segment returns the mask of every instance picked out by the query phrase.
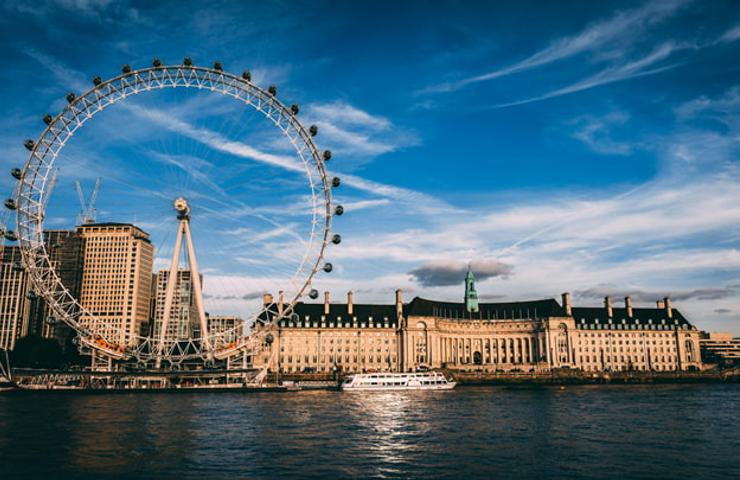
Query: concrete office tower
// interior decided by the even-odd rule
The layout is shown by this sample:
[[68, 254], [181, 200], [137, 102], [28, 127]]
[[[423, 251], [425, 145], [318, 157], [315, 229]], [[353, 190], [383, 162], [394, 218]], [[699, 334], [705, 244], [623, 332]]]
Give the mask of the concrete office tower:
[[[194, 300], [192, 279], [190, 270], [178, 270], [177, 276], [169, 319], [164, 338], [166, 342], [198, 337], [200, 333], [198, 313]], [[161, 270], [155, 276], [156, 282], [154, 295], [153, 322], [153, 338], [160, 338], [163, 323], [168, 280], [169, 280], [170, 270]]]
[[77, 231], [85, 243], [83, 263], [83, 272], [79, 299], [81, 304], [90, 313], [80, 316], [80, 323], [111, 342], [121, 345], [134, 345], [136, 336], [146, 332], [150, 309], [153, 256], [153, 247], [146, 232], [131, 224], [121, 223], [98, 223], [78, 226]]
[[20, 261], [20, 249], [16, 246], [5, 246], [0, 248], [0, 349], [7, 350], [13, 350], [17, 339], [27, 334], [30, 310], [30, 302], [28, 295], [30, 288], [29, 277], [22, 267]]

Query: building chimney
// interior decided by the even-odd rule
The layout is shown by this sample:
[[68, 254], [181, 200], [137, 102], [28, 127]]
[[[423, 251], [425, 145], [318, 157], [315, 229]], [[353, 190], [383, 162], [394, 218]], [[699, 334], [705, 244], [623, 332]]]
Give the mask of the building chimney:
[[604, 299], [604, 305], [607, 311], [607, 317], [609, 318], [613, 318], [613, 310], [612, 301], [610, 296], [606, 296]]
[[566, 315], [570, 316], [572, 315], [572, 311], [571, 298], [570, 292], [566, 292], [562, 294], [562, 305], [565, 310], [566, 314]]
[[664, 301], [664, 305], [666, 313], [666, 317], [669, 319], [673, 318], [672, 306], [672, 302], [670, 298], [665, 296]]
[[657, 308], [660, 309], [664, 309], [665, 307], [664, 301], [662, 300], [657, 300], [656, 303]]
[[326, 290], [324, 293], [324, 313], [325, 315], [329, 315], [330, 311], [330, 293]]
[[627, 317], [629, 318], [633, 318], [633, 313], [632, 300], [630, 296], [626, 296], [624, 300], [625, 300], [625, 306], [627, 313]]
[[353, 293], [354, 292], [350, 291], [347, 294], [347, 311], [348, 315], [353, 315]]
[[395, 292], [395, 296], [396, 312], [398, 318], [399, 324], [400, 325], [401, 318], [403, 317], [403, 311], [402, 290], [398, 288]]
[[263, 305], [265, 306], [269, 305], [273, 303], [273, 297], [271, 294], [267, 293], [265, 294], [263, 294]]
[[279, 291], [278, 302], [277, 308], [278, 310], [278, 314], [282, 315], [284, 307], [284, 291], [280, 290], [282, 291]]

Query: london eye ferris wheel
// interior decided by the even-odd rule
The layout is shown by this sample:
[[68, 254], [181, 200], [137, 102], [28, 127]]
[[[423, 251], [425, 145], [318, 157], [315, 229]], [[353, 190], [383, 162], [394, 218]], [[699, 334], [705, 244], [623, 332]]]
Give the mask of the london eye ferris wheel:
[[[325, 259], [328, 247], [341, 243], [341, 236], [332, 232], [332, 218], [343, 213], [343, 207], [332, 202], [332, 190], [340, 186], [340, 178], [329, 175], [325, 165], [333, 155], [315, 144], [318, 126], [305, 127], [299, 120], [299, 105], [286, 106], [277, 97], [277, 87], [260, 88], [247, 70], [240, 77], [226, 72], [218, 61], [210, 67], [196, 66], [188, 57], [179, 65], [166, 65], [156, 58], [150, 67], [137, 69], [124, 65], [120, 74], [110, 79], [93, 78], [93, 87], [78, 96], [70, 92], [59, 115], [44, 115], [45, 128], [38, 138], [24, 141], [30, 154], [25, 165], [10, 172], [17, 181], [13, 195], [5, 203], [7, 209], [3, 233], [7, 241], [18, 242], [22, 266], [28, 274], [36, 294], [43, 298], [56, 319], [75, 330], [82, 344], [110, 358], [136, 361], [142, 364], [178, 363], [190, 359], [222, 359], [260, 348], [270, 328], [249, 332], [242, 324], [212, 332], [206, 319], [207, 302], [233, 303], [247, 326], [260, 319], [269, 326], [292, 314], [292, 307], [303, 297], [317, 298], [316, 276], [328, 273], [335, 267]], [[51, 214], [61, 211], [52, 195], [68, 172], [67, 179], [95, 170], [111, 188], [107, 207], [108, 219], [149, 225], [157, 249], [154, 264], [170, 274], [165, 280], [164, 315], [158, 332], [124, 332], [122, 325], [112, 328], [65, 284], [51, 256], [44, 233], [50, 221], [61, 223]], [[175, 318], [173, 298], [183, 243], [186, 247], [197, 327], [185, 337], [165, 337], [168, 322]], [[120, 142], [104, 152], [91, 153], [82, 147], [72, 155], [64, 155], [85, 129], [92, 132], [86, 142], [95, 143], [97, 138], [119, 138]], [[186, 100], [159, 97], [170, 109], [164, 110], [136, 101], [134, 97], [165, 95], [172, 90], [196, 93]], [[90, 120], [115, 105], [119, 121], [97, 128]], [[140, 160], [126, 165], [114, 151], [123, 145]], [[276, 302], [262, 302], [262, 294], [274, 288], [282, 293]], [[194, 113], [209, 112], [208, 127], [191, 122]], [[143, 140], [139, 142], [119, 133], [138, 130]], [[262, 134], [243, 141], [245, 128]], [[255, 143], [278, 150], [276, 154], [254, 147]], [[247, 299], [255, 306], [247, 312], [241, 307]], [[201, 283], [201, 277], [212, 284], [208, 290]], [[14, 212], [16, 228], [10, 221]]]

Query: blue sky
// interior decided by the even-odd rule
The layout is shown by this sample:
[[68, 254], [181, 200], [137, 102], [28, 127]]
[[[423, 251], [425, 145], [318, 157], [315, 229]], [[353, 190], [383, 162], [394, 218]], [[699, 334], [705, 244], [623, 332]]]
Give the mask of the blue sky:
[[[302, 104], [301, 119], [320, 125], [319, 145], [336, 153], [329, 167], [346, 181], [336, 195], [348, 210], [334, 225], [345, 241], [328, 252], [336, 272], [316, 278], [315, 287], [338, 296], [353, 288], [358, 302], [389, 302], [396, 287], [413, 296], [460, 300], [464, 270], [470, 261], [479, 278], [479, 292], [487, 300], [555, 297], [567, 289], [579, 305], [600, 305], [603, 295], [631, 295], [642, 305], [667, 295], [702, 329], [740, 331], [740, 41], [740, 8], [736, 2], [441, 2], [242, 2], [133, 2], [58, 0], [2, 3], [0, 21], [4, 67], [0, 72], [2, 164], [7, 168], [24, 163], [23, 139], [40, 134], [42, 114], [61, 110], [66, 92], [84, 90], [94, 75], [113, 76], [124, 63], [143, 68], [155, 57], [178, 64], [186, 54], [206, 66], [219, 59], [234, 74], [249, 68], [257, 85], [277, 84], [282, 101]], [[259, 161], [259, 154], [288, 155], [288, 148], [266, 123], [241, 106], [206, 94], [175, 91], [138, 97], [99, 115], [65, 149], [46, 224], [71, 227], [77, 208], [74, 179], [89, 188], [97, 176], [103, 177], [98, 220], [136, 222], [152, 234], [161, 268], [167, 261], [175, 232], [168, 199], [179, 192], [188, 195], [200, 217], [194, 227], [210, 310], [236, 312], [264, 289], [276, 290], [287, 273], [307, 224], [299, 204], [306, 191], [299, 176]], [[243, 155], [226, 154], [171, 126], [173, 119], [222, 135], [248, 148]], [[261, 210], [261, 216], [231, 214], [238, 206]]]

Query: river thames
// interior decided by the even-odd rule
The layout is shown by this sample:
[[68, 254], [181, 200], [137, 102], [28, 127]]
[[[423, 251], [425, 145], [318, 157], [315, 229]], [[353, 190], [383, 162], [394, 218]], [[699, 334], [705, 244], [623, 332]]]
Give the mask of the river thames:
[[294, 477], [317, 478], [356, 477], [452, 478], [740, 478], [740, 385], [672, 385], [668, 386], [580, 386], [535, 388], [467, 387], [441, 392], [346, 393], [326, 391], [252, 394], [226, 393], [132, 394], [0, 394], [0, 478], [96, 478], [112, 476], [130, 478], [257, 478]]

